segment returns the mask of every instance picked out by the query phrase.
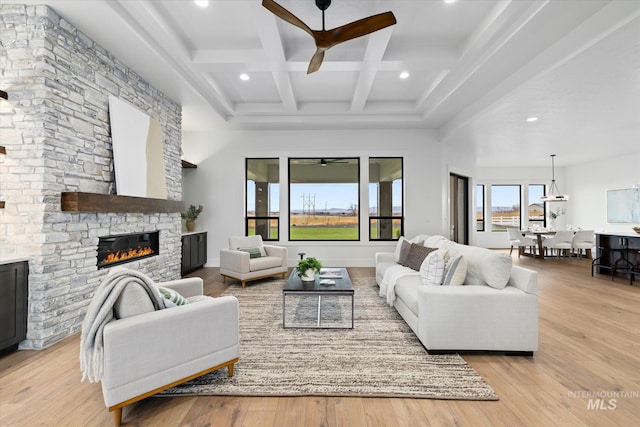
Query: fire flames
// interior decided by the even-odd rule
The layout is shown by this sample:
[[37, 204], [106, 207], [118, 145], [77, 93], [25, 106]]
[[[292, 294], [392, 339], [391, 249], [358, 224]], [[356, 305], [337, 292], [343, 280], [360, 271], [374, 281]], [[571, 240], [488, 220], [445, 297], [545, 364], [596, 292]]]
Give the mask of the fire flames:
[[102, 260], [102, 264], [107, 264], [139, 257], [153, 254], [155, 252], [149, 247], [143, 247], [138, 246], [137, 248], [126, 251], [118, 251], [110, 253]]

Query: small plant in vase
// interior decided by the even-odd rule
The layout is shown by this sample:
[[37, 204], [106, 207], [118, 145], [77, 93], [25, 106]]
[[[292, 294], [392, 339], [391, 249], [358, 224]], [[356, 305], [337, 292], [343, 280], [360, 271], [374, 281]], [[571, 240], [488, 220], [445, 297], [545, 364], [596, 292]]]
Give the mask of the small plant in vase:
[[551, 224], [552, 230], [556, 228], [556, 219], [565, 213], [564, 209], [557, 208], [555, 211], [550, 211], [549, 216], [551, 220]]
[[195, 221], [203, 210], [203, 206], [199, 204], [197, 208], [195, 205], [190, 205], [186, 211], [181, 213], [181, 218], [186, 220], [186, 225], [187, 231], [192, 232], [195, 227]]
[[297, 270], [299, 275], [303, 281], [315, 281], [315, 274], [319, 274], [322, 267], [322, 265], [319, 260], [313, 257], [310, 257], [299, 260], [297, 266]]

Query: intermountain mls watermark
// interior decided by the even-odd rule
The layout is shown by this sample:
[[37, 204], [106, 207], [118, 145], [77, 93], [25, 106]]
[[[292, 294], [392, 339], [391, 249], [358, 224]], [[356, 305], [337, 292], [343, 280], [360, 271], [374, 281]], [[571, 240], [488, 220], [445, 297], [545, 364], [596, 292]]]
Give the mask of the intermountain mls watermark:
[[640, 391], [622, 391], [614, 390], [590, 391], [583, 390], [579, 391], [568, 391], [568, 398], [578, 398], [587, 400], [587, 410], [615, 410], [618, 406], [618, 399], [640, 398]]

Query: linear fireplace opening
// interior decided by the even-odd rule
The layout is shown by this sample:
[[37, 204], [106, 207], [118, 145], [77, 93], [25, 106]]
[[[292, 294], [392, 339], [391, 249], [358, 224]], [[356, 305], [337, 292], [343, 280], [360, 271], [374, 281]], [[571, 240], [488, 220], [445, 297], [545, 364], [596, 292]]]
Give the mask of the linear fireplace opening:
[[153, 256], [158, 255], [159, 251], [159, 231], [154, 232], [136, 233], [106, 236], [99, 238], [97, 263], [98, 269], [105, 268]]

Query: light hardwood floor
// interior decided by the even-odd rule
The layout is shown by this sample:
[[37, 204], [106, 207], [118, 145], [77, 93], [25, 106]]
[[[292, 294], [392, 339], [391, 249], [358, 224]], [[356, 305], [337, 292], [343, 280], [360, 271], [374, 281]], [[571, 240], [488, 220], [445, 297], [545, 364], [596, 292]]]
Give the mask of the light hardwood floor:
[[[607, 276], [590, 277], [589, 260], [542, 260], [525, 257], [518, 259], [514, 253], [513, 262], [539, 271], [539, 351], [531, 358], [482, 353], [463, 354], [464, 359], [481, 374], [501, 398], [493, 402], [387, 398], [300, 397], [202, 397], [150, 398], [125, 408], [123, 414], [123, 425], [157, 426], [446, 426], [640, 426], [640, 282], [631, 287], [623, 277], [613, 281]], [[0, 358], [0, 426], [109, 426], [113, 424], [112, 416], [104, 406], [99, 384], [81, 383], [78, 358], [79, 338], [77, 334], [43, 351], [20, 351]], [[221, 283], [217, 268], [197, 271], [205, 280], [205, 292], [217, 296], [229, 286]], [[373, 268], [349, 268], [351, 276], [373, 276]], [[268, 286], [268, 281], [261, 281], [248, 286]], [[594, 400], [604, 395], [602, 403]]]

